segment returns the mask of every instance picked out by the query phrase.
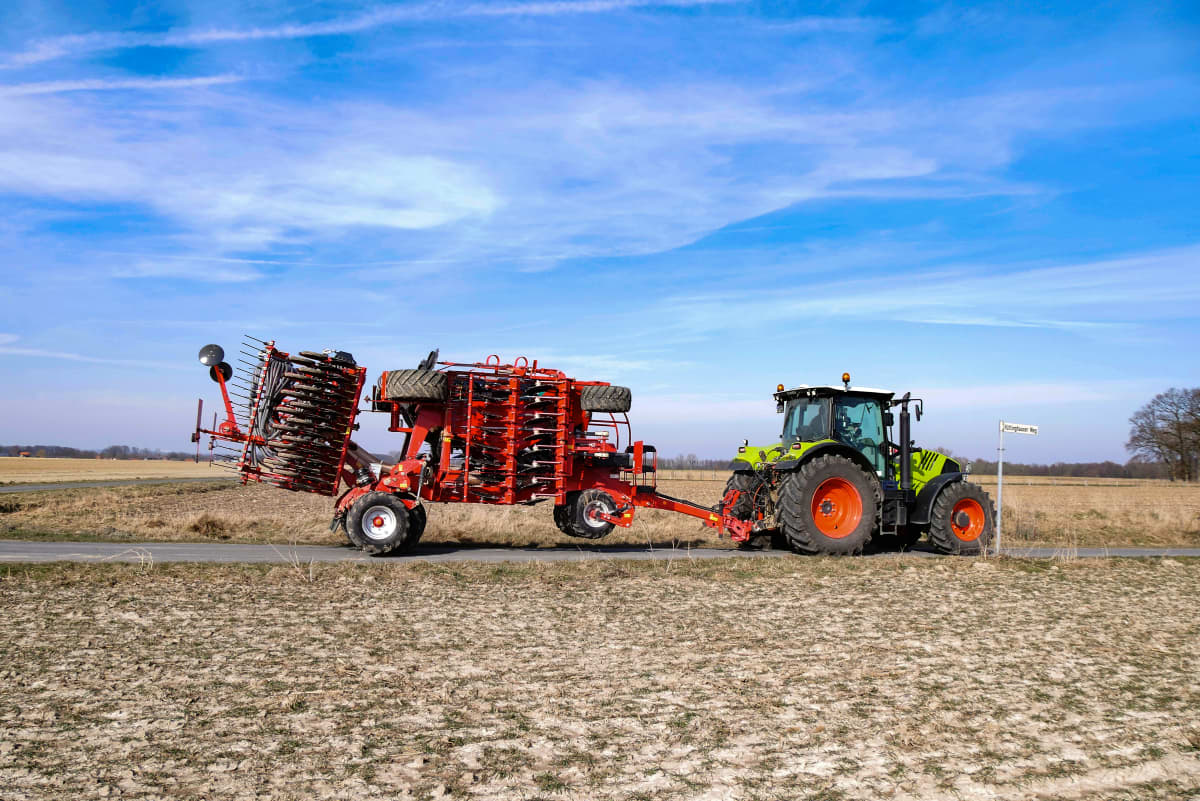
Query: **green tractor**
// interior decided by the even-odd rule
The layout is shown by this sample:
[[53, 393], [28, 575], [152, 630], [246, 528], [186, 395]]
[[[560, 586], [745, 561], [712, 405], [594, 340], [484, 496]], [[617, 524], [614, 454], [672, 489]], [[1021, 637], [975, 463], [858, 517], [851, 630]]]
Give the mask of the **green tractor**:
[[[967, 480], [965, 467], [944, 454], [915, 447], [911, 440], [911, 406], [920, 421], [924, 401], [882, 390], [850, 386], [850, 374], [842, 374], [843, 386], [801, 386], [788, 390], [780, 383], [774, 396], [784, 421], [780, 443], [757, 448], [744, 441], [731, 465], [733, 472], [726, 489], [739, 491], [727, 512], [740, 519], [754, 521], [753, 533], [745, 548], [787, 547], [804, 554], [857, 554], [871, 543], [883, 548], [908, 548], [927, 534], [933, 547], [943, 553], [976, 554], [985, 552], [995, 532], [995, 509], [984, 489]], [[898, 436], [891, 435], [898, 416]]]

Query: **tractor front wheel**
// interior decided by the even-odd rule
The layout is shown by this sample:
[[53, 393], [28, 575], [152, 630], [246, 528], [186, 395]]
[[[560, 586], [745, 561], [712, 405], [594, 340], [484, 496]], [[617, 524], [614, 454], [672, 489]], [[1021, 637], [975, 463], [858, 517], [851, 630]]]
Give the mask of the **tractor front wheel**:
[[882, 497], [880, 483], [853, 462], [842, 456], [831, 455], [817, 457], [783, 479], [781, 486], [778, 511], [783, 531], [794, 550], [804, 554], [844, 555], [861, 553], [873, 534]]
[[945, 487], [935, 500], [931, 513], [929, 533], [931, 542], [939, 552], [952, 554], [975, 555], [985, 552], [995, 534], [995, 511], [989, 495], [978, 485], [965, 481], [960, 481]]
[[362, 496], [350, 506], [345, 521], [347, 535], [351, 542], [368, 554], [376, 556], [388, 555], [412, 547], [420, 536], [413, 537], [413, 516], [401, 500], [392, 494], [381, 492], [371, 492]]

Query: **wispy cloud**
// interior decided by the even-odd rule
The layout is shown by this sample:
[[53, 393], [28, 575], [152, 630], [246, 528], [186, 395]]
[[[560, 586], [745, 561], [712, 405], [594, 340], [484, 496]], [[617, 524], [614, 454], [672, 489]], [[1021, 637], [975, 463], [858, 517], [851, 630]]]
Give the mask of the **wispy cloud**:
[[1088, 380], [1082, 381], [1024, 382], [1008, 382], [1001, 384], [981, 384], [950, 386], [929, 385], [912, 388], [913, 396], [923, 398], [931, 408], [980, 410], [985, 409], [1000, 409], [1015, 410], [1075, 404], [1095, 403], [1127, 398], [1136, 399], [1145, 395], [1147, 389], [1145, 381]]
[[[144, 97], [136, 104], [105, 103], [102, 94], [68, 104], [53, 94], [0, 99], [0, 190], [73, 202], [101, 199], [142, 205], [210, 245], [208, 255], [250, 255], [282, 242], [308, 242], [356, 227], [425, 235], [378, 241], [410, 266], [510, 261], [528, 270], [546, 269], [567, 258], [654, 253], [678, 247], [730, 224], [803, 202], [845, 196], [955, 197], [1033, 191], [994, 177], [995, 166], [1009, 157], [1008, 137], [1031, 121], [1016, 112], [982, 131], [973, 104], [946, 108], [875, 105], [831, 107], [818, 95], [802, 110], [780, 105], [770, 94], [720, 82], [645, 89], [605, 83], [512, 90], [485, 103], [449, 101], [420, 108], [350, 102], [319, 110], [280, 101], [264, 104], [236, 95], [213, 98], [200, 109]], [[927, 135], [936, 126], [940, 136], [975, 140], [974, 146], [943, 149]], [[775, 159], [790, 160], [791, 170], [776, 170]]]
[[1117, 329], [1131, 322], [1155, 320], [1172, 313], [1190, 315], [1200, 299], [1200, 244], [1084, 263], [1021, 269], [983, 265], [962, 265], [933, 272], [873, 276], [867, 280], [829, 282], [807, 286], [802, 290], [679, 295], [664, 301], [656, 317], [670, 322], [665, 328], [683, 336], [704, 336], [726, 329], [773, 325], [793, 320], [867, 319], [943, 325], [1054, 329], [1083, 333]]
[[7, 356], [57, 360], [159, 370], [163, 369], [178, 370], [187, 369], [187, 366], [174, 363], [131, 359], [117, 359], [76, 353], [35, 348], [15, 347], [8, 343], [18, 341], [18, 337], [11, 335], [0, 335], [0, 357]]
[[216, 75], [190, 78], [142, 78], [69, 80], [0, 85], [0, 97], [14, 97], [88, 91], [158, 90], [196, 88], [235, 83], [244, 80], [240, 75]]
[[0, 64], [7, 67], [24, 67], [66, 57], [75, 57], [95, 52], [138, 47], [199, 47], [228, 43], [307, 38], [358, 33], [381, 27], [407, 23], [467, 18], [510, 17], [540, 17], [596, 14], [647, 8], [682, 8], [741, 3], [745, 0], [575, 0], [564, 2], [484, 3], [425, 3], [380, 6], [360, 14], [321, 21], [260, 27], [195, 30], [172, 30], [164, 32], [113, 32], [70, 35], [41, 40], [25, 51], [11, 55]]
[[181, 261], [142, 259], [133, 264], [117, 267], [110, 273], [116, 278], [183, 278], [213, 283], [245, 283], [259, 280], [264, 277], [264, 273], [248, 265], [243, 267], [231, 267], [228, 262], [216, 261], [207, 261], [202, 259]]

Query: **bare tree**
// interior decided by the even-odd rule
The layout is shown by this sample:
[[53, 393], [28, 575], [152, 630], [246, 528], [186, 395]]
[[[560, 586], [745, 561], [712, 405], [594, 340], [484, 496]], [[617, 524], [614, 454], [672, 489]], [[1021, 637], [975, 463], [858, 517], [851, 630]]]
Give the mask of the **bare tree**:
[[1157, 460], [1167, 464], [1173, 478], [1191, 482], [1200, 478], [1200, 394], [1200, 388], [1186, 389], [1171, 388], [1155, 397], [1130, 417], [1131, 429], [1126, 448], [1134, 454], [1135, 459]]

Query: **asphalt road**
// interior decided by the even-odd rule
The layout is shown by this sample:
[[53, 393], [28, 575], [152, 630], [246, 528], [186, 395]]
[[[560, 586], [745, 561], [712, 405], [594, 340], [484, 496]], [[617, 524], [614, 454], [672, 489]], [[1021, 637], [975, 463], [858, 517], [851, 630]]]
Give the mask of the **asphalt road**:
[[5, 485], [0, 486], [0, 493], [15, 493], [37, 491], [64, 490], [82, 488], [112, 487], [123, 486], [202, 482], [224, 481], [228, 482], [236, 480], [228, 476], [215, 476], [211, 477], [188, 477], [118, 480], [103, 481]]
[[[371, 557], [347, 546], [286, 546], [209, 543], [138, 543], [66, 542], [0, 540], [0, 563], [72, 561], [77, 562], [109, 562], [280, 563], [339, 562], [385, 564], [402, 564], [416, 561], [439, 562], [477, 561], [489, 563], [547, 561], [582, 561], [619, 559], [658, 560], [701, 558], [762, 558], [791, 556], [783, 551], [740, 551], [728, 549], [667, 549], [620, 545], [567, 548], [485, 548], [433, 544], [422, 546], [415, 553], [389, 557]], [[1089, 558], [1122, 557], [1200, 557], [1200, 548], [1082, 548], [1069, 550], [1044, 548], [1005, 549], [1005, 556], [1036, 558], [1074, 557]], [[906, 558], [939, 557], [934, 552], [919, 549], [902, 554]]]

